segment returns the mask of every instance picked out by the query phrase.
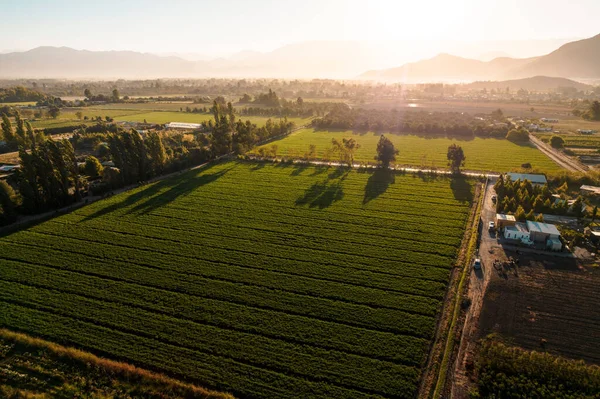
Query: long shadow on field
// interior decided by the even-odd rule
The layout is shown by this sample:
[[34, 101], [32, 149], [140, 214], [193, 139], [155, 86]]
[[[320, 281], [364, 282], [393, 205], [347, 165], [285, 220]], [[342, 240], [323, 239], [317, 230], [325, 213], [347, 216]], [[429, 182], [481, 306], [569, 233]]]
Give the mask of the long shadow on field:
[[335, 202], [341, 200], [344, 196], [342, 184], [350, 170], [339, 168], [334, 172], [330, 173], [326, 179], [320, 182], [316, 182], [307, 189], [301, 197], [296, 200], [296, 205], [307, 205], [312, 208], [317, 207], [321, 209], [329, 207]]
[[387, 169], [377, 168], [371, 175], [368, 179], [365, 187], [363, 200], [363, 204], [366, 204], [372, 200], [375, 199], [387, 191], [389, 185], [395, 183], [395, 175], [394, 171]]
[[[139, 211], [148, 212], [174, 200], [181, 195], [185, 194], [199, 186], [209, 183], [226, 173], [229, 169], [224, 170], [210, 174], [205, 173], [213, 166], [209, 166], [201, 170], [204, 174], [190, 178], [186, 178], [187, 174], [173, 178], [169, 178], [150, 185], [142, 190], [127, 196], [124, 200], [105, 207], [90, 215], [83, 219], [83, 222], [100, 217], [123, 208], [129, 207], [137, 203], [140, 203], [126, 213], [131, 213]], [[167, 192], [159, 193], [168, 187]]]
[[133, 214], [140, 213], [144, 214], [149, 213], [174, 201], [181, 196], [187, 195], [190, 192], [200, 187], [213, 182], [228, 172], [230, 168], [208, 174], [206, 173], [192, 177], [192, 178], [179, 181], [175, 184], [171, 185], [169, 189], [145, 201], [138, 204], [127, 212], [129, 214]]
[[465, 176], [455, 176], [451, 178], [450, 187], [453, 193], [455, 199], [464, 202], [471, 202], [473, 199], [473, 187]]

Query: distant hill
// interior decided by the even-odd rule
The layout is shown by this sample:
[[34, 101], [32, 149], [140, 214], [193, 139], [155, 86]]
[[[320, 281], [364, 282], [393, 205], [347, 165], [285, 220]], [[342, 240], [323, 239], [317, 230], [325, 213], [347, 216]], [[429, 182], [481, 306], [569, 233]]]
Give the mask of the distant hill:
[[600, 78], [600, 34], [591, 38], [568, 43], [547, 55], [540, 57], [521, 67], [507, 72], [507, 75], [513, 77], [525, 77], [539, 75], [572, 78], [593, 79]]
[[508, 87], [510, 91], [515, 91], [521, 89], [540, 92], [545, 91], [553, 91], [560, 88], [574, 88], [578, 90], [586, 90], [594, 88], [589, 85], [565, 78], [541, 76], [535, 76], [535, 77], [511, 80], [497, 81], [479, 81], [463, 85], [465, 88], [477, 90], [487, 89], [504, 90]]
[[364, 43], [352, 41], [311, 41], [287, 45], [270, 52], [241, 51], [228, 57], [209, 60], [200, 58], [198, 54], [191, 53], [182, 57], [160, 55], [127, 51], [99, 51], [77, 50], [65, 47], [39, 47], [28, 51], [0, 54], [0, 78], [91, 78], [110, 79], [178, 77], [238, 77], [317, 78], [347, 78], [352, 77], [364, 70], [379, 64], [390, 57], [389, 48], [373, 49]]
[[397, 68], [375, 71], [369, 71], [361, 75], [360, 78], [387, 80], [399, 80], [409, 82], [450, 81], [469, 81], [481, 79], [492, 79], [501, 77], [507, 69], [515, 69], [524, 65], [534, 59], [517, 59], [505, 57], [498, 58], [487, 62], [455, 56], [447, 54], [442, 54], [426, 60], [406, 64]]
[[169, 76], [177, 77], [190, 76], [195, 72], [196, 63], [176, 57], [163, 57], [155, 55], [130, 51], [97, 51], [77, 50], [66, 47], [39, 47], [28, 51], [4, 54], [0, 54], [0, 75], [4, 78], [28, 77], [37, 78], [93, 78], [97, 77], [108, 78], [143, 78]]
[[363, 73], [359, 78], [411, 82], [450, 81], [497, 80], [523, 78], [538, 76], [560, 77], [575, 79], [600, 79], [600, 35], [591, 38], [568, 43], [556, 50], [546, 55], [530, 58], [520, 58], [500, 57], [487, 62], [444, 54], [428, 59], [385, 70], [373, 70]]

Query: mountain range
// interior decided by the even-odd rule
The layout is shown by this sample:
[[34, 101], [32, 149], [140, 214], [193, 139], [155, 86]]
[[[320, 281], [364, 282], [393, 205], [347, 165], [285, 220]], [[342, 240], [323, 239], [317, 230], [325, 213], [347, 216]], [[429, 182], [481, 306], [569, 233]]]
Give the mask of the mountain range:
[[[349, 41], [323, 41], [303, 42], [284, 46], [270, 52], [242, 51], [231, 56], [215, 59], [207, 59], [198, 53], [190, 53], [184, 57], [168, 54], [160, 55], [130, 51], [99, 51], [77, 50], [66, 47], [40, 47], [27, 51], [0, 54], [0, 78], [132, 79], [222, 77], [257, 78], [265, 77], [288, 78], [357, 78], [410, 83], [439, 81], [450, 82], [468, 82], [486, 80], [518, 79], [540, 75], [576, 79], [600, 79], [600, 35], [591, 38], [567, 43], [549, 54], [530, 58], [498, 57], [488, 61], [443, 54], [417, 62], [407, 63], [395, 68], [379, 70], [371, 70], [376, 65], [394, 65], [394, 60], [402, 62], [409, 56], [395, 46], [388, 46], [383, 42], [378, 46], [372, 46], [365, 43]], [[492, 48], [487, 54], [495, 54]]]
[[194, 53], [183, 54], [181, 58], [171, 53], [160, 55], [128, 51], [99, 51], [77, 50], [66, 47], [39, 47], [28, 51], [0, 54], [0, 78], [59, 78], [82, 79], [117, 79], [225, 77], [256, 78], [270, 77], [283, 78], [352, 78], [363, 71], [377, 65], [386, 65], [383, 61], [390, 56], [388, 51], [370, 48], [366, 43], [347, 41], [314, 41], [290, 44], [269, 52], [241, 51], [230, 56], [213, 59], [204, 59], [200, 54]]
[[399, 67], [381, 70], [373, 70], [363, 73], [359, 78], [392, 81], [411, 82], [458, 81], [517, 79], [538, 76], [544, 76], [577, 79], [600, 79], [600, 34], [591, 38], [571, 42], [563, 45], [556, 50], [546, 55], [529, 58], [519, 58], [499, 57], [488, 62], [445, 54], [441, 54], [429, 59], [405, 64]]

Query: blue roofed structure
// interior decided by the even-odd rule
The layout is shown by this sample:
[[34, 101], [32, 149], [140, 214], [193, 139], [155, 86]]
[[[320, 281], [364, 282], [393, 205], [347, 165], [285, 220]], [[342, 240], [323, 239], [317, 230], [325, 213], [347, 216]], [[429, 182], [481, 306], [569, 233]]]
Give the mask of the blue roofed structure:
[[547, 180], [545, 175], [543, 174], [537, 174], [517, 173], [506, 173], [506, 177], [507, 175], [509, 177], [511, 181], [522, 180], [520, 181], [527, 180], [529, 181], [533, 184], [543, 185], [547, 184]]

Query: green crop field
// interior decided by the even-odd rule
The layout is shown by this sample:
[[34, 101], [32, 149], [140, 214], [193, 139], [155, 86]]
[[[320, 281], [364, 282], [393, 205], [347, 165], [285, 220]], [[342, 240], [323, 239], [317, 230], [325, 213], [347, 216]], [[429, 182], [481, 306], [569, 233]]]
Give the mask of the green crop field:
[[[571, 134], [569, 135], [559, 135], [564, 139], [565, 143], [565, 147], [582, 148], [589, 148], [600, 149], [600, 136], [596, 135], [577, 135]], [[536, 136], [548, 144], [553, 134], [547, 134], [537, 133]]]
[[[503, 139], [487, 139], [477, 138], [470, 140], [456, 140], [445, 138], [427, 138], [411, 135], [387, 134], [400, 152], [396, 162], [397, 165], [406, 165], [423, 167], [446, 168], [447, 164], [446, 154], [449, 145], [456, 142], [463, 148], [466, 158], [465, 169], [479, 171], [490, 171], [503, 172], [519, 168], [524, 163], [530, 163], [534, 169], [550, 172], [555, 172], [561, 170], [559, 166], [534, 147], [527, 145], [518, 145]], [[278, 156], [290, 157], [301, 156], [306, 153], [310, 144], [316, 145], [317, 157], [322, 157], [325, 150], [331, 147], [331, 141], [334, 137], [340, 141], [344, 138], [353, 138], [362, 146], [355, 153], [355, 162], [374, 162], [379, 135], [374, 133], [359, 134], [348, 131], [326, 131], [310, 129], [302, 129], [274, 143], [278, 146]], [[330, 160], [338, 160], [334, 157]]]
[[[76, 111], [82, 111], [82, 117], [94, 118], [99, 116], [104, 119], [106, 115], [117, 121], [121, 121], [144, 122], [162, 124], [170, 122], [203, 123], [213, 118], [212, 114], [206, 114], [190, 113], [175, 111], [152, 111], [141, 109], [123, 109], [96, 107], [90, 107], [81, 109], [71, 108], [62, 110], [58, 118], [54, 119], [43, 119], [32, 121], [32, 126], [36, 128], [44, 128], [59, 127], [83, 124], [93, 124], [93, 121], [76, 119]], [[280, 119], [275, 117], [250, 116], [238, 115], [237, 118], [245, 121], [250, 120], [254, 123], [260, 126], [264, 125], [269, 118], [276, 122]], [[287, 118], [299, 126], [307, 124], [311, 119], [308, 118]], [[161, 105], [154, 104], [156, 108]]]
[[460, 242], [463, 234], [473, 190], [469, 180], [347, 170], [335, 168], [228, 162], [189, 172], [111, 197], [29, 228], [0, 238], [0, 326], [28, 333], [163, 372], [242, 397], [265, 398], [414, 397]]

